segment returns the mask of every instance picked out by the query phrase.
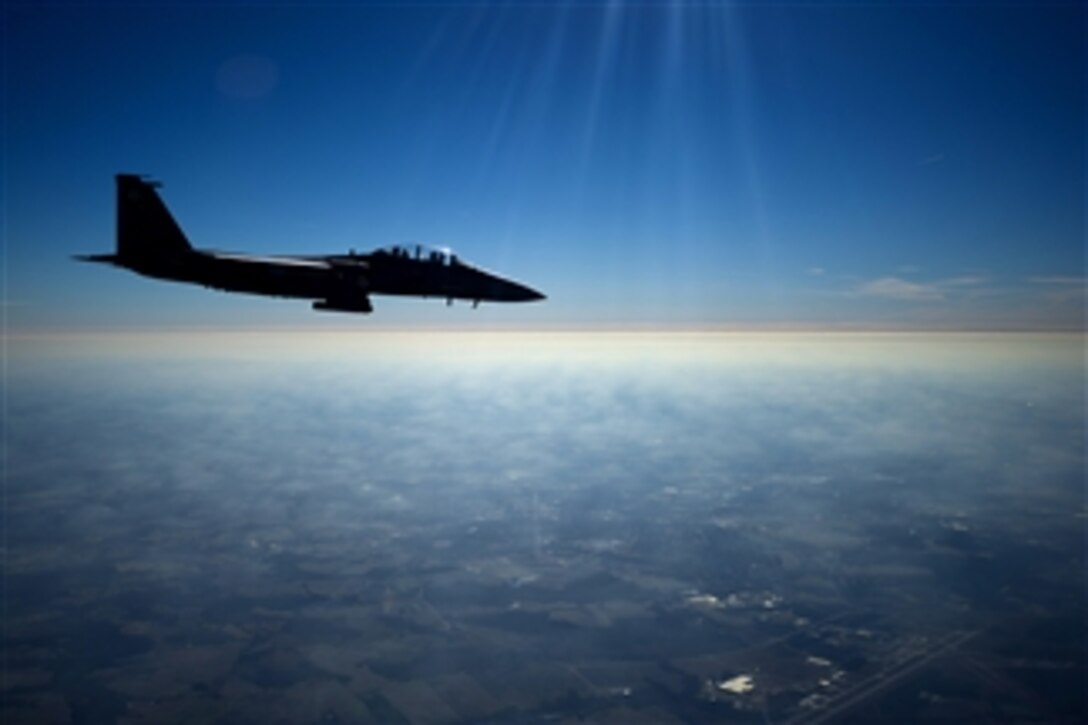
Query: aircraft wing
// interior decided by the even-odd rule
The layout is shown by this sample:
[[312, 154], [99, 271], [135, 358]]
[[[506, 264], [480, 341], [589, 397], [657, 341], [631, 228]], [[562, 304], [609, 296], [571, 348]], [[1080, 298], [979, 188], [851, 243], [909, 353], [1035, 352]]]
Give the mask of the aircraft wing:
[[258, 256], [214, 251], [209, 253], [216, 259], [240, 263], [260, 265], [293, 267], [303, 267], [329, 270], [333, 268], [333, 264], [328, 259], [282, 256]]

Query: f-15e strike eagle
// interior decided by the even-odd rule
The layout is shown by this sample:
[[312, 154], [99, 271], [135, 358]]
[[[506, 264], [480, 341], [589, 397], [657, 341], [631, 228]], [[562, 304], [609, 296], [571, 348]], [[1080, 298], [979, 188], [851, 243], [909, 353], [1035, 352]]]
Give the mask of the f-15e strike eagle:
[[115, 254], [77, 255], [78, 260], [115, 265], [148, 277], [196, 284], [227, 291], [313, 300], [314, 310], [371, 313], [370, 294], [446, 298], [448, 305], [455, 299], [496, 302], [525, 302], [545, 299], [542, 294], [526, 286], [467, 264], [447, 250], [426, 248], [417, 245], [387, 247], [363, 254], [354, 253], [320, 256], [254, 256], [193, 248], [155, 189], [161, 185], [138, 175], [117, 174], [117, 234]]

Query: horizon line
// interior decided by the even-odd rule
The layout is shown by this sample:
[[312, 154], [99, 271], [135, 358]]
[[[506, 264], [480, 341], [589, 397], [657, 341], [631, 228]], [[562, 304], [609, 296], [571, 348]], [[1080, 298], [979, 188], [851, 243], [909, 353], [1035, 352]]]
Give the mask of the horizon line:
[[793, 334], [836, 335], [849, 334], [896, 335], [987, 335], [996, 334], [1019, 335], [1088, 335], [1088, 328], [1064, 327], [983, 327], [975, 326], [953, 327], [891, 326], [753, 325], [749, 326], [725, 325], [656, 326], [652, 325], [537, 326], [531, 327], [500, 326], [492, 327], [409, 325], [359, 327], [343, 326], [319, 326], [311, 327], [290, 325], [246, 327], [222, 326], [170, 326], [162, 327], [140, 326], [71, 328], [8, 329], [0, 331], [0, 336], [9, 340], [24, 338], [119, 336], [253, 335], [313, 335], [318, 336], [356, 334], [448, 334], [481, 335], [485, 334], [540, 335], [567, 334], [577, 335], [610, 334], [690, 335], [695, 334]]

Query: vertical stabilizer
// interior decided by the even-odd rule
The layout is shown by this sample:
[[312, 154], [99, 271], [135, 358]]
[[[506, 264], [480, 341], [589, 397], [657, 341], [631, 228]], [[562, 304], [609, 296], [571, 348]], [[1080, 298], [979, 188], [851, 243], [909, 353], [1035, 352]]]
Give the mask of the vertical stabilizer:
[[132, 174], [118, 174], [116, 178], [117, 190], [117, 256], [123, 260], [149, 259], [179, 256], [191, 252], [192, 248], [184, 234], [156, 191], [157, 183]]

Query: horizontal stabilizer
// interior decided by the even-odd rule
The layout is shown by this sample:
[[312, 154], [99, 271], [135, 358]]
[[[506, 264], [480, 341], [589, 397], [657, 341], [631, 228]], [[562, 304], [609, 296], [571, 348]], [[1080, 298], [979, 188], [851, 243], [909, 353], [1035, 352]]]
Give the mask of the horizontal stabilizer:
[[73, 255], [73, 259], [80, 261], [108, 264], [118, 264], [119, 260], [118, 256], [114, 254], [92, 254], [90, 255]]

